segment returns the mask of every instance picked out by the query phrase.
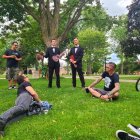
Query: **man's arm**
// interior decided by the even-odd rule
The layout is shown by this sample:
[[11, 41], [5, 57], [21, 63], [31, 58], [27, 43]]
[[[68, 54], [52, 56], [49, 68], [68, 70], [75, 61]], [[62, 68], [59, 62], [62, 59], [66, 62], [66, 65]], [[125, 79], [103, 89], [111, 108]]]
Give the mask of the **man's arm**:
[[114, 94], [119, 91], [120, 87], [120, 84], [119, 83], [115, 83], [115, 87], [107, 94], [110, 96]]
[[30, 86], [27, 86], [26, 89], [37, 102], [41, 102], [41, 101], [38, 95], [34, 89]]
[[98, 84], [103, 78], [104, 77], [100, 77], [92, 83], [88, 88], [91, 88]]
[[5, 55], [4, 55], [1, 57], [6, 59], [11, 58], [16, 58], [16, 56], [14, 55], [9, 55], [11, 56]]
[[22, 60], [21, 56], [20, 58], [15, 57], [15, 60], [20, 61]]

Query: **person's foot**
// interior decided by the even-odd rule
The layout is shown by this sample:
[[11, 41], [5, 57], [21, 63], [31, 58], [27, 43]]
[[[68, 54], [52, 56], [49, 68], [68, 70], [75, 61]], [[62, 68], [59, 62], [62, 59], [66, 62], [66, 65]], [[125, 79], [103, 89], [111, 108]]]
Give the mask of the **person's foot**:
[[85, 88], [86, 93], [89, 93], [89, 89], [87, 88]]
[[17, 89], [16, 85], [13, 85], [12, 87], [13, 89]]
[[116, 137], [120, 139], [118, 140], [140, 140], [140, 138], [139, 138], [135, 136], [131, 135], [128, 133], [122, 130], [117, 130], [116, 133]]
[[6, 127], [6, 122], [2, 119], [0, 117], [0, 131], [4, 131], [5, 125]]
[[52, 86], [48, 86], [48, 88], [52, 88]]
[[140, 136], [140, 127], [138, 127], [132, 124], [128, 124], [127, 127], [128, 127], [133, 131]]
[[9, 86], [8, 89], [10, 90], [14, 87], [11, 86]]

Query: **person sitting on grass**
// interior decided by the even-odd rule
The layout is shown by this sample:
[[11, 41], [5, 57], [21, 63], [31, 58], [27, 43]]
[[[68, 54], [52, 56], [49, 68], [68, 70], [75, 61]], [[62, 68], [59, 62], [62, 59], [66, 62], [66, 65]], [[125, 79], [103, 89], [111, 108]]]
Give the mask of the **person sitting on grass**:
[[15, 102], [15, 106], [11, 108], [5, 112], [1, 115], [0, 116], [0, 135], [4, 136], [4, 129], [6, 125], [8, 122], [9, 121], [26, 112], [29, 110], [29, 107], [31, 103], [33, 100], [33, 99], [39, 103], [41, 103], [41, 101], [38, 95], [34, 89], [33, 90], [31, 83], [30, 85], [29, 79], [28, 77], [22, 74], [17, 77], [17, 82], [19, 86], [17, 92], [17, 98]]
[[[106, 64], [106, 69], [101, 76], [102, 77], [100, 77], [89, 86], [86, 88], [85, 88], [87, 93], [88, 92], [89, 92], [94, 96], [107, 101], [114, 99], [117, 99], [119, 95], [119, 91], [120, 87], [119, 82], [119, 75], [116, 73], [115, 72], [116, 64], [112, 62], [108, 62], [110, 63]], [[93, 88], [103, 79], [104, 79], [104, 90], [100, 89]]]

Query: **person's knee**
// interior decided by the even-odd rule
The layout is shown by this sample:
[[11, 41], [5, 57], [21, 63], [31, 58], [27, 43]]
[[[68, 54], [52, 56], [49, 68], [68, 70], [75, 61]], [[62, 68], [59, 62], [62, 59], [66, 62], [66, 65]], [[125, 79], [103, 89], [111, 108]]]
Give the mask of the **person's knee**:
[[119, 97], [119, 93], [117, 92], [113, 95], [112, 99], [115, 100], [117, 100]]

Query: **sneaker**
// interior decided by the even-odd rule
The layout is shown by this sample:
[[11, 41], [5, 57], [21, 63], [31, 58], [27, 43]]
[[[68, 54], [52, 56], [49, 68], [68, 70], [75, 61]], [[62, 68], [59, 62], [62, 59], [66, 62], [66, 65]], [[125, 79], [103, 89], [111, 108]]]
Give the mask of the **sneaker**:
[[130, 124], [128, 124], [127, 127], [128, 127], [133, 131], [140, 136], [140, 128], [134, 125]]
[[121, 140], [140, 140], [140, 138], [139, 138], [135, 136], [131, 135], [128, 133], [122, 130], [117, 130], [116, 133], [116, 137], [120, 139]]
[[8, 89], [10, 90], [14, 87], [11, 86], [9, 86]]
[[87, 88], [85, 88], [86, 93], [89, 93], [89, 89]]
[[17, 88], [14, 84], [12, 88], [14, 89], [18, 89]]
[[0, 117], [0, 131], [4, 131], [5, 125], [6, 127], [6, 122], [2, 119]]

